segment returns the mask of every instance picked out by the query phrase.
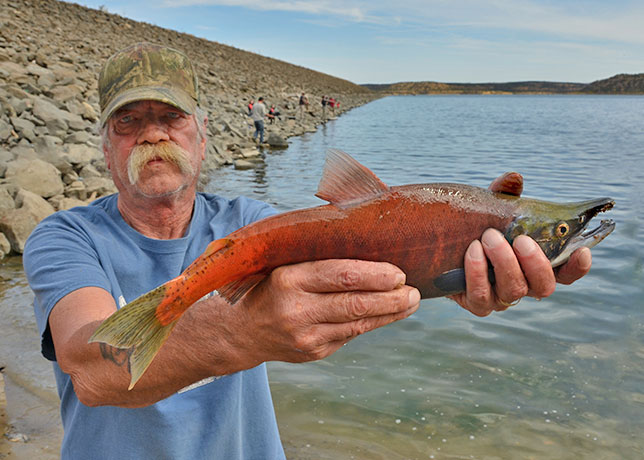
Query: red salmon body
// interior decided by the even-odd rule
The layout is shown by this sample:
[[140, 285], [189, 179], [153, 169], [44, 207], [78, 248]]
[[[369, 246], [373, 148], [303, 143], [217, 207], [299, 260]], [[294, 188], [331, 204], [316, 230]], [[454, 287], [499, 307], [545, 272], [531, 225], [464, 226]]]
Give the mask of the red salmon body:
[[280, 214], [249, 225], [229, 235], [226, 239], [232, 242], [227, 249], [211, 255], [209, 262], [213, 282], [222, 280], [223, 275], [218, 273], [217, 267], [226, 268], [228, 274], [238, 278], [260, 273], [265, 275], [278, 266], [313, 260], [344, 258], [389, 262], [401, 268], [407, 275], [407, 284], [417, 287], [424, 298], [444, 296], [445, 292], [435, 287], [433, 281], [440, 274], [463, 266], [464, 253], [471, 242], [479, 238], [485, 229], [493, 227], [503, 232], [514, 218], [515, 200], [508, 197], [503, 198], [480, 188], [451, 184], [394, 186], [376, 198], [344, 208], [328, 205]]

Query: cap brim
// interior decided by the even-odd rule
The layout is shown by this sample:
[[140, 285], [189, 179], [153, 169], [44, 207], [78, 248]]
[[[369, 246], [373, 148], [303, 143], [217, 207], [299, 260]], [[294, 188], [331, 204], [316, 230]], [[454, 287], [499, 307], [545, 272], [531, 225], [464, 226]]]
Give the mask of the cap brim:
[[107, 121], [113, 114], [117, 110], [130, 103], [145, 100], [159, 101], [173, 106], [189, 114], [193, 114], [197, 106], [197, 102], [186, 92], [176, 88], [171, 88], [159, 86], [143, 86], [124, 91], [111, 101], [101, 114], [100, 121], [100, 126], [103, 127]]

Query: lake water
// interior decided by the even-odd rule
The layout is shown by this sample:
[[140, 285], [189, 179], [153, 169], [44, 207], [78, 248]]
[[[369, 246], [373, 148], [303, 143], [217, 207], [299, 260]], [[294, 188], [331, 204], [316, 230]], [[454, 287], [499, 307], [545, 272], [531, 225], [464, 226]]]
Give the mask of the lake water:
[[[593, 250], [594, 265], [589, 275], [571, 286], [560, 286], [552, 296], [542, 300], [526, 299], [510, 310], [483, 318], [475, 317], [447, 299], [426, 300], [411, 318], [359, 337], [325, 361], [303, 364], [269, 363], [269, 374], [282, 437], [289, 459], [580, 459], [644, 459], [644, 229], [642, 221], [644, 185], [644, 97], [574, 96], [413, 96], [385, 98], [353, 110], [319, 128], [318, 132], [290, 140], [289, 149], [269, 152], [255, 170], [237, 171], [227, 167], [214, 173], [208, 191], [234, 196], [244, 194], [269, 202], [284, 211], [323, 203], [314, 197], [328, 148], [346, 150], [390, 185], [425, 182], [459, 182], [486, 187], [493, 178], [510, 169], [525, 175], [524, 195], [561, 202], [607, 196], [615, 198], [617, 207], [607, 215], [618, 223], [615, 232]], [[0, 365], [6, 365], [13, 395], [26, 388], [17, 400], [39, 407], [11, 410], [19, 428], [36, 434], [39, 429], [30, 411], [50, 418], [55, 399], [49, 367], [37, 355], [38, 340], [31, 317], [31, 297], [16, 257], [0, 264], [2, 319], [0, 334]]]

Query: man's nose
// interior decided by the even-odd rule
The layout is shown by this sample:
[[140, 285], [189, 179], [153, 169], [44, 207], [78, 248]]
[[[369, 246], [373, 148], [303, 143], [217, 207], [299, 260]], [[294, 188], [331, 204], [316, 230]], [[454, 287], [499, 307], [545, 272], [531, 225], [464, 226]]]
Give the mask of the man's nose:
[[142, 118], [138, 138], [137, 140], [139, 144], [144, 143], [150, 143], [154, 144], [163, 141], [169, 140], [167, 125], [159, 118], [152, 116]]

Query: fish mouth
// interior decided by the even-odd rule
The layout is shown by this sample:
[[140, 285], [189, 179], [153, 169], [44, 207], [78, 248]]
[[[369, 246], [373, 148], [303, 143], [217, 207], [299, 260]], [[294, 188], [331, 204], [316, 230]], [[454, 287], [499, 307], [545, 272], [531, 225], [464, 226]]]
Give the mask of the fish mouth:
[[551, 262], [552, 267], [556, 267], [563, 264], [569, 259], [573, 252], [582, 247], [592, 248], [600, 242], [614, 230], [615, 226], [615, 222], [611, 219], [607, 219], [601, 220], [599, 226], [589, 230], [587, 228], [590, 222], [597, 214], [608, 211], [614, 207], [615, 203], [611, 198], [602, 198], [590, 202], [586, 202], [582, 204], [586, 209], [579, 214], [579, 220], [582, 225], [577, 234], [571, 237], [565, 245], [562, 250]]
[[601, 199], [594, 200], [580, 204], [588, 208], [580, 214], [580, 222], [585, 223], [584, 228], [588, 223], [589, 221], [599, 213], [608, 211], [614, 207], [615, 203], [614, 199], [608, 198], [599, 198]]

